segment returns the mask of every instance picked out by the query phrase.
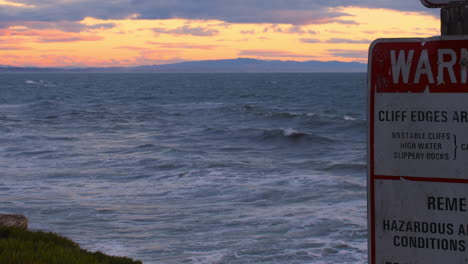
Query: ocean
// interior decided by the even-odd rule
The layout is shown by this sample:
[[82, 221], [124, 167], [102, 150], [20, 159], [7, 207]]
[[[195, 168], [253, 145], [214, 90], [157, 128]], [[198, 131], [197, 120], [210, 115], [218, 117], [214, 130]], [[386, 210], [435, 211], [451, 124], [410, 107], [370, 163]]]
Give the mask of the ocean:
[[29, 218], [30, 229], [56, 232], [72, 239], [88, 250], [140, 259], [146, 264], [190, 263], [195, 264], [251, 264], [367, 263], [366, 140], [366, 73], [214, 74], [135, 74], [23, 73], [19, 74], [0, 74], [0, 213], [22, 213]]

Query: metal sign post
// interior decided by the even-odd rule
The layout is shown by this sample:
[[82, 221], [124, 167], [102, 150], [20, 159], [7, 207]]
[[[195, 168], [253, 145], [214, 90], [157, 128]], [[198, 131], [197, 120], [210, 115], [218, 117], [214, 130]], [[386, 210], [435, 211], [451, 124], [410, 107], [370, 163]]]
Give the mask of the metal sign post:
[[451, 2], [441, 8], [441, 32], [442, 36], [455, 35], [468, 35], [468, 2]]
[[413, 264], [468, 263], [468, 35], [468, 15], [468, 2], [454, 2], [443, 0], [420, 0], [427, 7], [441, 7], [441, 25], [442, 37], [402, 39], [381, 39], [373, 42], [369, 51], [368, 85], [369, 97], [369, 175], [368, 180], [369, 260], [369, 264]]

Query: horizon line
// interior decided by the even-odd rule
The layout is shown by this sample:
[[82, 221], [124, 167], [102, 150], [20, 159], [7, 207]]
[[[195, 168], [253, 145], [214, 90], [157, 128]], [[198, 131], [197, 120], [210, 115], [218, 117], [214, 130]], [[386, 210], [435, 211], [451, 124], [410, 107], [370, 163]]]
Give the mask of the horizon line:
[[356, 61], [347, 62], [349, 61], [329, 60], [330, 61], [313, 60], [307, 60], [303, 61], [297, 60], [289, 60], [267, 59], [258, 59], [246, 57], [238, 57], [236, 58], [232, 58], [209, 60], [196, 60], [184, 61], [172, 62], [160, 64], [147, 64], [128, 66], [72, 66], [74, 65], [66, 66], [52, 66], [48, 67], [38, 66], [31, 66], [33, 65], [25, 66], [3, 65], [0, 64], [0, 68], [25, 68], [48, 69], [69, 69], [67, 70], [76, 69], [95, 69], [118, 68], [134, 68], [152, 66], [159, 66], [172, 65], [184, 63], [197, 62], [211, 62], [222, 61], [249, 60], [254, 61], [277, 62], [295, 62], [300, 63], [313, 62], [328, 63], [333, 62], [337, 63], [350, 64], [354, 63], [358, 64], [367, 65], [367, 63]]

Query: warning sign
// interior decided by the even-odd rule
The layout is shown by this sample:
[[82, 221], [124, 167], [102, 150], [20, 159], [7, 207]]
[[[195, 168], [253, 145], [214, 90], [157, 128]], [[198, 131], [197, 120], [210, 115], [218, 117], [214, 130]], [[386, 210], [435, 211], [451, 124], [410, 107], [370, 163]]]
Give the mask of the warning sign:
[[375, 41], [371, 46], [369, 54], [369, 214], [369, 263], [397, 264], [468, 263], [468, 70], [468, 38], [456, 37], [437, 37], [426, 39], [383, 39]]

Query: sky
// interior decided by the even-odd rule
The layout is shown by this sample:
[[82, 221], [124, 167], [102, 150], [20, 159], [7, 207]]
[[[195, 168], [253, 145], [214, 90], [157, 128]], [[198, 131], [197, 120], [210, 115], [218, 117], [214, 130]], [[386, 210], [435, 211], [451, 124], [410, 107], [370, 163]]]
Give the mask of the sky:
[[370, 43], [379, 38], [426, 37], [440, 35], [439, 10], [426, 8], [417, 0], [0, 0], [0, 65], [47, 67], [96, 67], [158, 65], [185, 61], [248, 58], [270, 60], [367, 62], [367, 54]]

